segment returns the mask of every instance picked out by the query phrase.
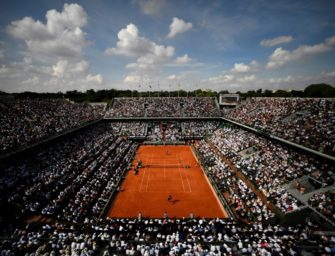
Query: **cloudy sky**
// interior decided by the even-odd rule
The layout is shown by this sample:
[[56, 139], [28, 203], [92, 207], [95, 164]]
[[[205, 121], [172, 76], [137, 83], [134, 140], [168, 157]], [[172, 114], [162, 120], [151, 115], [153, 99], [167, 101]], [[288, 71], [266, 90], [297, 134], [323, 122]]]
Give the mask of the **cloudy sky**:
[[0, 90], [8, 92], [34, 91], [43, 92], [53, 92], [73, 90], [101, 89], [172, 90], [178, 89], [191, 90], [195, 89], [241, 91], [260, 89], [302, 89], [312, 83], [326, 82], [335, 86], [335, 0], [283, 0], [279, 1], [257, 0], [106, 0], [68, 2], [61, 0], [2, 0], [0, 14]]

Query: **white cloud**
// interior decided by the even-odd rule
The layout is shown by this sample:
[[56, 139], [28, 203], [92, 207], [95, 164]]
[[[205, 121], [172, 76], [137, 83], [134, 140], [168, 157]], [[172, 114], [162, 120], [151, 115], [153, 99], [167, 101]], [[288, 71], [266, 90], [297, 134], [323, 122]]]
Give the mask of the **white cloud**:
[[117, 46], [114, 48], [110, 48], [106, 49], [106, 53], [111, 55], [116, 54], [116, 55], [131, 56], [138, 56], [142, 54], [146, 54], [151, 51], [154, 47], [154, 44], [147, 39], [143, 37], [139, 37], [139, 33], [138, 29], [134, 24], [130, 23], [131, 24], [128, 24], [126, 28], [121, 29], [118, 33], [118, 39]]
[[252, 75], [245, 76], [237, 79], [237, 81], [243, 83], [252, 82], [256, 80], [256, 76], [252, 74]]
[[258, 68], [259, 67], [259, 63], [255, 60], [252, 60], [250, 63], [251, 66], [255, 68]]
[[220, 75], [208, 78], [208, 82], [216, 84], [220, 84], [243, 83], [253, 82], [256, 80], [256, 76], [254, 74], [248, 75], [241, 77], [237, 77], [231, 74], [223, 74], [225, 75]]
[[70, 77], [68, 76], [73, 76], [76, 74], [86, 74], [84, 73], [88, 72], [89, 64], [87, 61], [83, 60], [79, 62], [74, 63], [70, 63], [66, 60], [62, 59], [64, 60], [59, 60], [56, 64], [52, 66], [52, 75], [60, 78], [65, 76]]
[[328, 72], [323, 72], [322, 74], [326, 76], [332, 77], [333, 75], [335, 78], [335, 70]]
[[269, 69], [276, 68], [284, 65], [285, 63], [291, 61], [289, 60], [293, 60], [293, 56], [292, 55], [289, 51], [285, 50], [280, 47], [280, 48], [275, 49], [275, 50], [270, 57], [270, 61], [267, 63], [266, 68]]
[[188, 22], [186, 22], [183, 20], [176, 17], [173, 17], [172, 23], [170, 25], [170, 31], [167, 37], [169, 38], [173, 38], [178, 34], [183, 33], [189, 30], [193, 27], [192, 23]]
[[145, 73], [152, 72], [159, 69], [161, 65], [169, 60], [172, 55], [170, 54], [172, 53], [165, 53], [161, 52], [163, 53], [153, 54], [149, 54], [139, 57], [134, 63], [130, 63], [126, 65], [126, 68], [136, 70], [142, 72], [143, 74]]
[[84, 27], [87, 23], [87, 15], [85, 11], [80, 5], [76, 4], [66, 4], [65, 2], [63, 9], [64, 10], [60, 13], [53, 9], [54, 10], [49, 10], [46, 15], [47, 21], [47, 27], [49, 31], [53, 34], [56, 34], [64, 31], [64, 28], [67, 28], [72, 31], [76, 31], [77, 28]]
[[0, 70], [0, 76], [4, 74], [8, 73], [9, 70], [7, 66], [5, 65], [1, 65]]
[[235, 63], [234, 66], [230, 71], [230, 72], [235, 73], [242, 73], [253, 72], [258, 71], [259, 67], [259, 65], [257, 61], [256, 60], [252, 60], [249, 64], [241, 63]]
[[126, 83], [139, 83], [141, 81], [141, 77], [139, 75], [135, 75], [132, 74], [128, 75], [124, 78], [123, 82]]
[[291, 76], [289, 75], [283, 78], [270, 78], [268, 79], [269, 83], [287, 83], [295, 81], [295, 79]]
[[163, 7], [164, 7], [166, 1], [164, 0], [133, 0], [134, 3], [138, 4], [142, 12], [147, 15], [158, 15]]
[[208, 81], [214, 83], [222, 83], [233, 82], [231, 81], [235, 80], [235, 76], [230, 74], [226, 74], [224, 75], [220, 75], [212, 77], [209, 78]]
[[271, 39], [265, 39], [260, 42], [260, 45], [266, 47], [270, 47], [275, 46], [277, 45], [291, 42], [293, 39], [293, 37], [291, 36], [281, 36]]
[[162, 65], [167, 63], [171, 60], [174, 55], [175, 50], [173, 46], [168, 46], [160, 45], [144, 37], [141, 37], [138, 29], [135, 24], [130, 24], [125, 27], [119, 31], [118, 36], [118, 40], [115, 47], [110, 48], [106, 49], [106, 53], [113, 56], [113, 55], [126, 56], [124, 57], [136, 58], [135, 62], [127, 63], [126, 68], [132, 70], [123, 80], [124, 83], [132, 83], [138, 80], [137, 77], [148, 77], [153, 76], [158, 74]]
[[20, 20], [13, 21], [7, 28], [7, 32], [14, 37], [20, 39], [24, 40], [28, 50], [27, 55], [35, 59], [49, 60], [56, 57], [69, 58], [73, 58], [80, 57], [83, 51], [83, 49], [88, 43], [85, 38], [85, 33], [81, 30], [87, 23], [87, 15], [84, 9], [79, 4], [65, 4], [61, 13], [55, 10], [49, 10], [46, 15], [46, 24], [44, 24], [40, 21], [36, 21], [30, 17], [26, 17]]
[[152, 70], [157, 68], [156, 63], [158, 64], [159, 60], [159, 58], [156, 58], [154, 55], [150, 54], [152, 55], [147, 55], [139, 57], [135, 63], [130, 63], [126, 65], [126, 68], [136, 70], [145, 70], [147, 71]]
[[314, 83], [320, 83], [335, 84], [335, 71], [330, 71], [328, 72], [324, 72], [308, 75], [289, 75], [274, 77], [266, 78], [257, 76], [252, 74], [240, 77], [234, 76], [230, 74], [216, 76], [210, 77], [201, 81], [201, 88], [208, 86], [214, 90], [219, 91], [224, 90], [228, 90], [231, 92], [241, 91], [244, 92], [251, 90], [263, 89], [276, 90], [280, 89], [287, 90], [298, 90], [303, 89], [307, 86]]
[[0, 51], [0, 63], [2, 63], [5, 58], [4, 56], [4, 52], [1, 48]]
[[39, 77], [35, 76], [34, 76], [30, 78], [29, 78], [26, 80], [22, 81], [22, 84], [28, 84], [37, 85], [40, 81]]
[[334, 36], [330, 38], [328, 38], [325, 40], [325, 44], [331, 46], [335, 45], [335, 36]]
[[11, 92], [34, 91], [41, 92], [53, 92], [73, 90], [77, 90], [82, 91], [88, 89], [99, 89], [103, 83], [103, 79], [100, 74], [96, 75], [89, 74], [87, 70], [78, 70], [78, 66], [86, 66], [81, 62], [74, 63], [64, 60], [59, 60], [54, 65], [48, 66], [41, 66], [33, 63], [29, 64], [24, 61], [11, 63], [7, 65], [3, 65], [0, 69], [0, 82], [1, 86], [0, 90]]
[[9, 92], [26, 91], [54, 92], [72, 90], [84, 90], [90, 88], [98, 89], [103, 83], [103, 78], [101, 74], [92, 75], [89, 71], [90, 63], [83, 58], [84, 49], [89, 43], [86, 39], [86, 34], [82, 29], [86, 26], [88, 19], [86, 12], [79, 4], [64, 4], [62, 11], [52, 10], [46, 11], [46, 23], [27, 17], [12, 22], [7, 27], [7, 32], [15, 38], [23, 40], [26, 47], [23, 52], [23, 57], [21, 61], [9, 62], [1, 66], [0, 79], [0, 83], [3, 89]]
[[72, 69], [73, 72], [82, 73], [88, 72], [89, 66], [89, 62], [85, 60], [82, 60], [82, 61], [75, 63]]
[[165, 46], [157, 44], [144, 37], [140, 37], [138, 29], [134, 24], [130, 23], [127, 27], [120, 30], [118, 34], [118, 39], [117, 46], [113, 48], [106, 48], [106, 54], [113, 55], [129, 56], [138, 57], [148, 55], [156, 56], [161, 58], [164, 57], [170, 57], [174, 55], [174, 48], [170, 46], [165, 47]]
[[94, 75], [88, 74], [86, 78], [86, 81], [90, 83], [92, 82], [95, 83], [100, 84], [98, 85], [102, 84], [103, 80], [103, 79], [101, 74]]
[[174, 74], [172, 75], [170, 75], [166, 78], [169, 80], [176, 80], [177, 78], [178, 77]]
[[59, 61], [54, 65], [52, 67], [53, 72], [52, 75], [56, 77], [63, 77], [67, 66], [68, 64], [69, 63], [65, 60], [61, 60]]
[[284, 65], [289, 62], [299, 60], [304, 58], [310, 56], [330, 51], [335, 43], [335, 36], [324, 40], [326, 41], [319, 44], [313, 45], [303, 45], [299, 47], [292, 51], [286, 50], [280, 47], [276, 49], [275, 50], [269, 58], [269, 60], [266, 66], [267, 69], [271, 69], [278, 68]]
[[234, 66], [231, 71], [234, 72], [238, 73], [242, 73], [247, 72], [251, 70], [251, 67], [243, 63], [235, 63]]
[[176, 58], [176, 63], [181, 64], [187, 64], [193, 62], [191, 61], [195, 61], [193, 59], [188, 56], [188, 54], [186, 54], [182, 56]]
[[190, 72], [182, 72], [178, 74], [173, 74], [166, 77], [163, 79], [167, 79], [169, 84], [169, 87], [171, 87], [171, 83], [170, 85], [171, 82], [173, 86], [174, 85], [177, 83], [181, 83], [182, 82], [183, 84], [187, 82], [189, 83], [195, 77], [192, 77], [192, 71]]
[[40, 21], [36, 21], [34, 20], [30, 17], [26, 17], [20, 20], [14, 21], [7, 27], [7, 29], [8, 33], [17, 38], [29, 41], [35, 40], [42, 41], [51, 40], [55, 37], [48, 30], [46, 25], [42, 24]]

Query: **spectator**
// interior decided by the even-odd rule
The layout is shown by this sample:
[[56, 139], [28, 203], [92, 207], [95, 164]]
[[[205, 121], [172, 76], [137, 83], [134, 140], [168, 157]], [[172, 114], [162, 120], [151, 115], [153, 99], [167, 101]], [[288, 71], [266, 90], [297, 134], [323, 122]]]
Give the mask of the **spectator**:
[[245, 124], [255, 127], [283, 138], [309, 147], [331, 155], [335, 155], [335, 114], [334, 116], [335, 103], [335, 99], [317, 99], [295, 98], [249, 98], [241, 105], [227, 114], [227, 117]]
[[16, 100], [12, 102], [0, 103], [0, 153], [7, 152], [21, 146], [27, 145], [48, 137], [56, 135], [69, 129], [78, 127], [88, 122], [102, 118], [104, 109], [104, 105], [75, 104], [63, 99], [33, 100], [23, 99], [25, 100]]
[[215, 98], [207, 97], [189, 97], [187, 98], [177, 97], [175, 98], [115, 98], [111, 107], [106, 112], [105, 117], [218, 117], [220, 114]]

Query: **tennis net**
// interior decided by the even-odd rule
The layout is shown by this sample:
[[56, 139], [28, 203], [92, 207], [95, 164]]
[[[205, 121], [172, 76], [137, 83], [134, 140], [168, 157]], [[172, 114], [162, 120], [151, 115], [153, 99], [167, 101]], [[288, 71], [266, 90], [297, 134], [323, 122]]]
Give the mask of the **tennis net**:
[[190, 166], [186, 164], [148, 164], [150, 165], [145, 165], [142, 167], [149, 168], [190, 168]]

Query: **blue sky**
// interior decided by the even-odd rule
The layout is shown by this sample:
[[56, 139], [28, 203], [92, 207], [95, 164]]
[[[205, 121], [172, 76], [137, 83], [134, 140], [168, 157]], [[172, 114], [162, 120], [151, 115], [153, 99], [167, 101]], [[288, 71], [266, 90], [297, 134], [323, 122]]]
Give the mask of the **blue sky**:
[[310, 1], [306, 0], [287, 1], [247, 0], [230, 1], [226, 0], [151, 0], [71, 1], [30, 0], [26, 1], [2, 0], [0, 15], [0, 90], [11, 92], [29, 91], [52, 92], [72, 90], [103, 89], [170, 90], [178, 89], [191, 90], [200, 88], [206, 90], [228, 90], [232, 92], [261, 89], [302, 89], [312, 83], [335, 83], [335, 2], [331, 0]]

